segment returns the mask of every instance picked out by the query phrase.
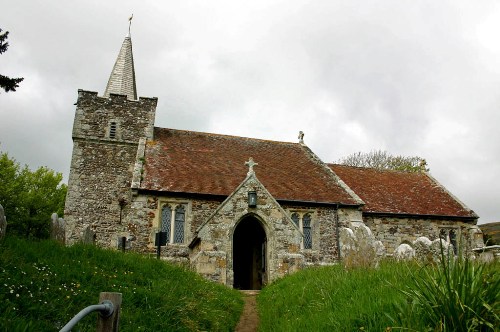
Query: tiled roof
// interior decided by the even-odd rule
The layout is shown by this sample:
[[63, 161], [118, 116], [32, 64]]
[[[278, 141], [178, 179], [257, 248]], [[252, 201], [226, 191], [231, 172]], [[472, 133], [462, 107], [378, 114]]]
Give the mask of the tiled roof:
[[466, 207], [431, 177], [425, 173], [396, 171], [328, 164], [333, 171], [367, 204], [362, 209], [366, 212], [400, 214], [442, 216], [477, 218], [477, 215]]
[[325, 164], [315, 161], [308, 149], [297, 143], [290, 143], [188, 131], [171, 129], [155, 128], [154, 140], [146, 142], [145, 157], [145, 169], [141, 185], [142, 189], [168, 192], [191, 193], [229, 196], [246, 177], [249, 168], [244, 164], [251, 156], [258, 165], [254, 169], [257, 177], [275, 199], [308, 202], [359, 204], [338, 182]]

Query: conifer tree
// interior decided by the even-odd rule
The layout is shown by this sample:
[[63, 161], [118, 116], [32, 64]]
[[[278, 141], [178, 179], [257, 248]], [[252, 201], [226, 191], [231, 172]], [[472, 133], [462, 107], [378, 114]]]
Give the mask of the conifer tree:
[[[10, 78], [6, 76], [0, 74], [0, 87], [6, 91], [4, 92], [15, 91], [19, 87], [19, 83], [25, 78]], [[7, 51], [9, 45], [7, 41], [8, 36], [9, 32], [7, 31], [3, 33], [2, 34], [2, 30], [0, 27], [0, 54], [1, 54]]]

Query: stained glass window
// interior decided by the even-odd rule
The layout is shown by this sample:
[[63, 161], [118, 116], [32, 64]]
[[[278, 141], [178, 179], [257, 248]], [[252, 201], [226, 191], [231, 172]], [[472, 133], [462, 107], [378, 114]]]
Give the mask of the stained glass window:
[[184, 241], [184, 231], [185, 213], [185, 209], [183, 205], [180, 205], [176, 208], [175, 213], [174, 236], [174, 243], [183, 243]]

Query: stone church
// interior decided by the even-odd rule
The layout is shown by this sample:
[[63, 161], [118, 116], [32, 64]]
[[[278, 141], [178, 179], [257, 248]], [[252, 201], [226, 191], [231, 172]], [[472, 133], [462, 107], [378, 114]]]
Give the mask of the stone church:
[[367, 225], [377, 240], [381, 241], [387, 254], [391, 255], [397, 246], [423, 236], [433, 239], [446, 235], [450, 242], [468, 242], [479, 217], [424, 171], [412, 173], [352, 167], [325, 163], [304, 143], [302, 133], [298, 142], [282, 142], [251, 138], [154, 127], [157, 98], [137, 97], [131, 38], [129, 34], [124, 40], [103, 96], [95, 92], [79, 90], [72, 134], [73, 150], [65, 210], [66, 242], [71, 244], [86, 238], [103, 247], [120, 248], [153, 255], [157, 253], [156, 234], [162, 232], [166, 244], [160, 246], [161, 258], [186, 264], [207, 278], [240, 289], [259, 289], [267, 283], [309, 265], [337, 263], [342, 256], [339, 230], [357, 224]]

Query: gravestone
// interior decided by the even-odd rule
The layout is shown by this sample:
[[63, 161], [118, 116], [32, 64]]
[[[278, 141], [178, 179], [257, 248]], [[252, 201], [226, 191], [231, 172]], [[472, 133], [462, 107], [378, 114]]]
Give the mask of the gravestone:
[[82, 243], [87, 244], [95, 244], [96, 237], [96, 233], [92, 230], [90, 226], [87, 226], [84, 230], [82, 236]]
[[6, 232], [7, 224], [5, 215], [4, 210], [2, 205], [0, 203], [0, 240], [5, 236]]
[[406, 243], [401, 243], [396, 249], [394, 253], [394, 257], [399, 261], [404, 260], [409, 260], [414, 259], [415, 255], [415, 249], [410, 245]]
[[61, 243], [61, 244], [65, 244], [65, 222], [63, 218], [58, 218], [58, 217], [57, 213], [53, 213], [51, 217], [51, 239], [55, 240]]

